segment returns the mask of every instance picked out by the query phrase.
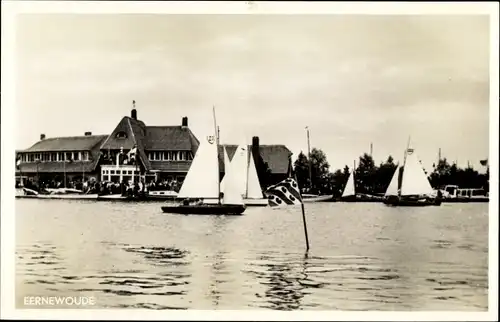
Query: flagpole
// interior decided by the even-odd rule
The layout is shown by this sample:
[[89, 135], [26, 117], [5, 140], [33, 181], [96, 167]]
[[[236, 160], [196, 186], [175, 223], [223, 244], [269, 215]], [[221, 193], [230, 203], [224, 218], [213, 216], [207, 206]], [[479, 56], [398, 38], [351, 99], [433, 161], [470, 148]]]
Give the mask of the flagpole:
[[219, 150], [219, 138], [220, 132], [216, 121], [215, 106], [213, 106], [213, 112], [215, 139], [217, 154], [217, 175], [218, 181], [217, 179], [218, 185], [218, 194], [217, 198], [218, 200], [218, 204], [221, 205], [221, 201], [220, 196], [221, 192], [220, 181], [220, 176], [218, 148]]
[[[312, 169], [311, 158], [310, 141], [309, 129], [307, 125], [306, 127], [307, 135], [308, 152], [308, 156], [309, 174], [309, 181], [310, 179], [309, 185], [310, 183], [309, 189], [311, 190], [313, 186], [312, 179]], [[310, 191], [309, 193], [311, 193]]]
[[[303, 224], [305, 237], [306, 245], [306, 252], [308, 251], [310, 247], [309, 244], [308, 233], [306, 220], [304, 203], [302, 199], [302, 195], [299, 188], [298, 190], [301, 197], [301, 205]], [[290, 159], [290, 166], [291, 170], [294, 174], [295, 181], [297, 182], [297, 186], [300, 187], [298, 182], [296, 174], [293, 170], [293, 168], [291, 165], [291, 157]]]
[[63, 164], [64, 174], [64, 188], [66, 188], [66, 158], [67, 156], [65, 151], [64, 154], [64, 160]]

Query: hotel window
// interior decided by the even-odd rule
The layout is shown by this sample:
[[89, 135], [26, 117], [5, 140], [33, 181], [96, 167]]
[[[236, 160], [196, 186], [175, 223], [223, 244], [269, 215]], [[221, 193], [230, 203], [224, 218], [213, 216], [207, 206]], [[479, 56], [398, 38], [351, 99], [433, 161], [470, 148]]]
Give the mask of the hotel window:
[[165, 161], [166, 159], [166, 152], [164, 151], [162, 152], [161, 153], [161, 160]]
[[172, 154], [172, 159], [173, 161], [177, 161], [178, 158], [177, 151], [173, 151]]
[[57, 161], [57, 153], [51, 153], [51, 161]]
[[73, 159], [74, 161], [78, 161], [80, 160], [79, 156], [79, 152], [73, 152]]
[[110, 174], [115, 174], [115, 170], [110, 170]]
[[116, 138], [120, 139], [124, 139], [127, 138], [127, 134], [124, 132], [119, 132], [116, 134]]
[[83, 152], [83, 155], [82, 160], [85, 161], [89, 161], [89, 153], [90, 152], [87, 151]]

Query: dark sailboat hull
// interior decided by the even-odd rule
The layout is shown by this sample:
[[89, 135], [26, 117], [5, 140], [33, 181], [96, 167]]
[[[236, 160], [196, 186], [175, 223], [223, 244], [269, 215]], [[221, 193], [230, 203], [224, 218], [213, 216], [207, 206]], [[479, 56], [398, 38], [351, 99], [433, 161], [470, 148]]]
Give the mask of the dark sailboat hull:
[[245, 210], [247, 206], [241, 205], [223, 205], [213, 204], [215, 205], [207, 204], [202, 205], [185, 205], [169, 206], [165, 206], [161, 207], [162, 211], [165, 213], [181, 214], [190, 215], [241, 215]]
[[337, 198], [336, 201], [339, 202], [380, 202], [384, 199], [382, 197], [369, 195], [362, 195], [358, 194], [360, 195], [354, 195], [342, 197]]
[[441, 204], [441, 200], [437, 198], [427, 199], [420, 199], [406, 198], [390, 197], [383, 200], [383, 203], [389, 206], [395, 206], [412, 207], [435, 206], [440, 206]]

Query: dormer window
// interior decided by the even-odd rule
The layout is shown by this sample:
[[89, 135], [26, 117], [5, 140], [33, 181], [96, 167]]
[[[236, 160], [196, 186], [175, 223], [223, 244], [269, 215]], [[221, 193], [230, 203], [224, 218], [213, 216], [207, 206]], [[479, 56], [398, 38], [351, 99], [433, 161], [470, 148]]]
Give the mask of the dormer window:
[[116, 138], [121, 139], [125, 139], [127, 138], [127, 134], [124, 132], [119, 132], [116, 134]]

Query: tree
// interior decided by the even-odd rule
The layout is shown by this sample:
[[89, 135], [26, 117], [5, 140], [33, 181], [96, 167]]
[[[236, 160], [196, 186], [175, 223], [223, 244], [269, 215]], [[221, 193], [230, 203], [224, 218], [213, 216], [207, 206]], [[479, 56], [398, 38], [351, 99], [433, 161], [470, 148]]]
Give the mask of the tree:
[[331, 188], [329, 182], [330, 177], [329, 174], [329, 168], [330, 166], [327, 160], [325, 153], [321, 149], [313, 148], [311, 152], [311, 168], [312, 178], [311, 191], [314, 193], [328, 193]]
[[306, 188], [310, 186], [309, 173], [309, 162], [307, 156], [301, 151], [298, 156], [296, 161], [294, 163], [294, 169], [300, 189], [302, 191]]
[[373, 158], [369, 154], [365, 153], [359, 158], [359, 164], [356, 170], [355, 175], [357, 185], [357, 188], [360, 193], [373, 194], [375, 191], [376, 175], [377, 169], [374, 162]]

